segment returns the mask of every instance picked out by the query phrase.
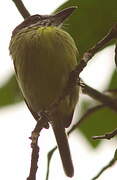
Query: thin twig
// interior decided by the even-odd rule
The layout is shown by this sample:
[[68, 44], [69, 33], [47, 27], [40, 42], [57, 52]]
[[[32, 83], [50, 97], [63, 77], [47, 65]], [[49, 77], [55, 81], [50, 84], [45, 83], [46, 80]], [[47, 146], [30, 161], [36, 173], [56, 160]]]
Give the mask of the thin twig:
[[74, 124], [70, 130], [68, 131], [68, 135], [70, 135], [75, 129], [79, 127], [81, 123], [83, 123], [86, 118], [98, 110], [103, 108], [106, 106], [102, 104], [95, 106], [87, 110], [81, 117], [78, 122]]
[[108, 96], [115, 98], [113, 99], [117, 99], [117, 89], [111, 89], [104, 91], [105, 96], [106, 95], [110, 95]]
[[[109, 31], [103, 39], [96, 43], [98, 44], [95, 45], [87, 51], [86, 51], [81, 59], [80, 63], [76, 68], [76, 70], [75, 70], [79, 78], [80, 71], [81, 72], [94, 55], [101, 49], [109, 42], [113, 39], [116, 39], [117, 37], [117, 24], [115, 24]], [[82, 62], [83, 61], [85, 62]]]
[[49, 176], [50, 168], [50, 164], [52, 157], [53, 154], [57, 148], [57, 146], [55, 146], [48, 154], [47, 163], [47, 167], [46, 180], [48, 180]]
[[18, 10], [24, 19], [30, 16], [30, 13], [29, 12], [24, 5], [22, 1], [23, 0], [12, 0], [16, 6]]
[[115, 130], [109, 133], [104, 134], [106, 135], [95, 136], [91, 137], [95, 140], [100, 139], [106, 139], [110, 140], [112, 138], [117, 135], [117, 129], [115, 129]]
[[81, 58], [80, 62], [73, 71], [70, 75], [70, 77], [73, 81], [74, 79], [74, 83], [75, 85], [77, 80], [78, 82], [79, 76], [79, 75], [83, 70], [86, 66], [87, 64], [97, 52], [109, 42], [113, 39], [117, 38], [117, 24], [115, 24], [102, 40], [101, 40], [94, 46], [84, 53], [82, 58]]
[[107, 106], [113, 110], [117, 112], [117, 101], [111, 97], [99, 92], [100, 91], [98, 91], [87, 85], [82, 81], [78, 84], [81, 86], [83, 93], [84, 93], [97, 100], [98, 101], [99, 101], [103, 104]]
[[115, 52], [115, 63], [117, 67], [117, 45], [116, 43]]
[[26, 179], [29, 180], [36, 180], [36, 174], [38, 167], [37, 162], [38, 164], [39, 152], [39, 148], [37, 144], [38, 143], [35, 143], [32, 148], [33, 150], [32, 149], [31, 162], [30, 173], [28, 178]]
[[105, 37], [101, 40], [93, 47], [88, 51], [92, 54], [93, 54], [97, 53], [100, 49], [113, 39], [116, 39], [117, 37], [117, 24], [115, 24]]
[[96, 180], [103, 172], [114, 165], [114, 164], [117, 160], [117, 149], [116, 149], [113, 159], [104, 167], [100, 170], [100, 172], [93, 178], [92, 179], [92, 180]]
[[44, 119], [42, 115], [41, 113], [39, 121], [37, 121], [37, 123], [32, 133], [32, 136], [29, 138], [33, 141], [31, 143], [32, 151], [31, 160], [31, 164], [29, 176], [27, 179], [28, 180], [36, 180], [36, 174], [38, 167], [37, 162], [38, 164], [39, 154], [38, 139], [39, 136], [42, 129], [46, 127], [47, 128], [49, 128], [48, 121], [47, 123], [46, 119]]

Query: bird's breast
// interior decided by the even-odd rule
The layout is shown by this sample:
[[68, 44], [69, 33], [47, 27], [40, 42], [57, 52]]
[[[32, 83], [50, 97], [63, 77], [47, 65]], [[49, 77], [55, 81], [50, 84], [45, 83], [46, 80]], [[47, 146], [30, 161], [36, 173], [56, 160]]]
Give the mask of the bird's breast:
[[58, 28], [52, 27], [40, 27], [42, 28], [32, 27], [34, 28], [25, 29], [20, 32], [13, 37], [10, 44], [10, 52], [13, 58], [17, 76], [18, 81], [23, 94], [28, 103], [37, 111], [47, 107], [51, 103], [61, 94], [67, 82], [69, 77], [69, 73], [74, 69], [77, 64], [77, 50], [74, 42], [70, 35], [64, 31]]

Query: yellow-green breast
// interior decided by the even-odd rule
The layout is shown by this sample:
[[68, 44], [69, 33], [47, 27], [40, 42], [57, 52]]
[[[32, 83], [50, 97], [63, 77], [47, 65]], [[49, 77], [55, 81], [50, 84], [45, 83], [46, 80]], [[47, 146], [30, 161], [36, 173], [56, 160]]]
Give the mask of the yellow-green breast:
[[[69, 77], [69, 73], [74, 69], [77, 64], [77, 56], [78, 52], [73, 39], [68, 33], [61, 29], [56, 27], [33, 27], [25, 29], [22, 30], [13, 37], [12, 37], [10, 45], [10, 52], [12, 56], [14, 63], [18, 81], [20, 87], [24, 97], [29, 105], [34, 111], [38, 112], [49, 106], [62, 92], [65, 87]], [[58, 112], [66, 115], [72, 113], [76, 104], [78, 97], [78, 88], [75, 87], [68, 98], [68, 95], [60, 106]]]

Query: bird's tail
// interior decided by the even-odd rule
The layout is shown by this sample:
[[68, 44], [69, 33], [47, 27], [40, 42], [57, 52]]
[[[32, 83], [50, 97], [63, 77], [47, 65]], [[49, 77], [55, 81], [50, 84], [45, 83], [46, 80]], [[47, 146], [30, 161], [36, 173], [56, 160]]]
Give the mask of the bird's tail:
[[58, 147], [62, 162], [63, 166], [65, 172], [68, 177], [72, 177], [74, 174], [74, 170], [72, 161], [71, 157], [70, 150], [68, 142], [67, 136], [65, 132], [65, 128], [63, 126], [60, 121], [55, 121], [57, 122], [50, 123], [52, 124], [52, 128], [54, 132]]

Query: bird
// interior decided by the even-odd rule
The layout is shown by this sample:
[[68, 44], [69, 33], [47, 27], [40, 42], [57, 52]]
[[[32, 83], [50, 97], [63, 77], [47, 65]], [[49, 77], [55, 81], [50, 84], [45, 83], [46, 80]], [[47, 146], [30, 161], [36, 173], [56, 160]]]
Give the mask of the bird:
[[[14, 67], [17, 81], [25, 101], [30, 111], [36, 120], [38, 122], [38, 113], [46, 109], [62, 94], [68, 82], [70, 73], [74, 70], [78, 63], [78, 49], [71, 35], [62, 28], [65, 20], [73, 13], [76, 7], [69, 7], [57, 13], [50, 15], [38, 15], [40, 14], [33, 15], [27, 18], [21, 23], [13, 30], [10, 42], [9, 48], [10, 54], [13, 60]], [[52, 127], [55, 137], [60, 155], [62, 162], [64, 171], [68, 177], [72, 177], [74, 174], [74, 168], [71, 156], [68, 140], [66, 132], [66, 128], [70, 126], [73, 116], [76, 105], [78, 101], [79, 95], [79, 86], [74, 86], [71, 90], [69, 94], [62, 100], [52, 115], [52, 119], [48, 122]]]

